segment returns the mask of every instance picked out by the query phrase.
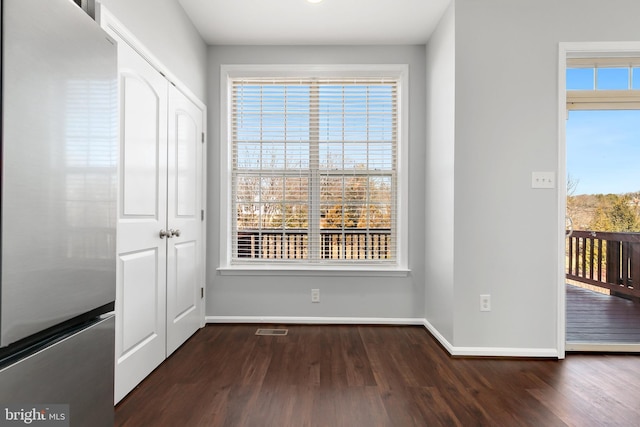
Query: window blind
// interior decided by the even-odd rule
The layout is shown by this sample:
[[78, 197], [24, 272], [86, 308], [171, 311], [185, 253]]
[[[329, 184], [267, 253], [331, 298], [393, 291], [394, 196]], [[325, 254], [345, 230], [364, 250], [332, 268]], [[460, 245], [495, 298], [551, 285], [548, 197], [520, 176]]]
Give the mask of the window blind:
[[397, 215], [398, 79], [323, 79], [317, 78], [283, 79], [245, 78], [231, 81], [231, 119], [232, 170], [231, 174], [232, 220], [232, 263], [267, 262], [312, 263], [389, 263], [397, 261]]

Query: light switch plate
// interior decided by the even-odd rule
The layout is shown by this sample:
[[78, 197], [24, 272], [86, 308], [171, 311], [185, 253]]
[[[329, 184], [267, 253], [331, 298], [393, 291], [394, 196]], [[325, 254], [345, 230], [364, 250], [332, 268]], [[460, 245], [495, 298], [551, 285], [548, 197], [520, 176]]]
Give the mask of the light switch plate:
[[555, 172], [532, 172], [532, 180], [531, 184], [532, 188], [552, 189], [556, 187], [556, 176]]

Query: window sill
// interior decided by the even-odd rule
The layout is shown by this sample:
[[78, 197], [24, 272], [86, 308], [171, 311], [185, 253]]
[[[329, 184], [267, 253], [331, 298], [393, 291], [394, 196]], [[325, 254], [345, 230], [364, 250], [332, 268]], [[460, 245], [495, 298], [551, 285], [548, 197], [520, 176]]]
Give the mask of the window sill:
[[258, 265], [235, 265], [217, 268], [219, 275], [238, 276], [313, 276], [336, 277], [407, 277], [412, 273], [410, 269], [391, 266], [359, 266], [355, 267], [349, 266], [292, 266], [276, 265], [272, 266]]

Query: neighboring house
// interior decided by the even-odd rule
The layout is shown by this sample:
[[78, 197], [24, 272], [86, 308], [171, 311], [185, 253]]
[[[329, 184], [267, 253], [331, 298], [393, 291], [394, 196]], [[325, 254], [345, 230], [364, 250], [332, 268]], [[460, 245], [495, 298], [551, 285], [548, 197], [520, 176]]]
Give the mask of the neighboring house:
[[[456, 354], [563, 356], [563, 337], [558, 336], [559, 313], [558, 192], [531, 190], [531, 172], [558, 170], [558, 110], [558, 46], [559, 42], [640, 41], [640, 2], [629, 0], [454, 0], [426, 46], [205, 46], [176, 0], [106, 0], [102, 1], [188, 88], [208, 105], [207, 321], [217, 322], [271, 318], [281, 320], [319, 320], [330, 322], [354, 322], [425, 323], [448, 348]], [[323, 63], [397, 63], [410, 64], [409, 168], [409, 274], [377, 277], [326, 275], [321, 271], [291, 273], [274, 270], [257, 280], [256, 276], [218, 272], [220, 231], [220, 126], [220, 65], [244, 63], [280, 64]], [[492, 312], [479, 312], [479, 295], [491, 294]], [[310, 305], [310, 288], [322, 289], [322, 303]]]

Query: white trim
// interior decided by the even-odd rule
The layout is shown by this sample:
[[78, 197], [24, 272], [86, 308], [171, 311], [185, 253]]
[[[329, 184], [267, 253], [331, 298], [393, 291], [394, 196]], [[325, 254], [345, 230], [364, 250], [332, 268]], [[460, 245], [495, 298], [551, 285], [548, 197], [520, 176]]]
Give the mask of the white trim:
[[611, 352], [636, 353], [640, 353], [640, 344], [608, 344], [590, 343], [570, 342], [566, 344], [566, 351], [587, 352]]
[[142, 57], [148, 62], [172, 84], [202, 110], [206, 113], [206, 105], [185, 85], [154, 55], [146, 48], [142, 42], [136, 37], [104, 6], [98, 1], [96, 4], [96, 15], [95, 20], [103, 29], [111, 31], [115, 33], [138, 53]]
[[454, 347], [454, 351], [450, 354], [453, 356], [491, 357], [501, 357], [534, 358], [550, 358], [561, 359], [556, 348], [513, 348], [491, 347]]
[[557, 349], [549, 348], [514, 348], [492, 347], [457, 347], [451, 344], [437, 329], [433, 327], [428, 320], [424, 319], [423, 324], [426, 328], [451, 356], [491, 357], [522, 357], [545, 358], [559, 358]]
[[[619, 58], [640, 56], [640, 43], [636, 41], [618, 42], [561, 42], [560, 47], [566, 54], [565, 58], [596, 58], [600, 57], [607, 58]], [[563, 66], [567, 65], [565, 60]]]
[[444, 348], [451, 356], [454, 352], [454, 346], [434, 327], [427, 319], [423, 319], [423, 324], [428, 331]]
[[[640, 56], [640, 42], [560, 42], [559, 46], [558, 73], [558, 179], [566, 177], [566, 130], [567, 110], [566, 71], [568, 58], [632, 56]], [[558, 185], [557, 240], [558, 249], [557, 260], [558, 299], [557, 314], [557, 334], [558, 358], [563, 359], [567, 348], [566, 339], [566, 322], [565, 235], [566, 193], [566, 185]]]
[[267, 74], [276, 74], [280, 77], [292, 78], [297, 77], [309, 77], [310, 73], [317, 77], [338, 77], [342, 78], [357, 77], [365, 78], [369, 77], [374, 78], [379, 77], [383, 73], [388, 73], [392, 76], [408, 78], [408, 64], [221, 64], [221, 77], [225, 80], [229, 78], [245, 77], [249, 78], [256, 77], [263, 77]]
[[276, 265], [272, 266], [262, 264], [254, 266], [246, 265], [241, 265], [217, 268], [219, 275], [230, 276], [289, 276], [356, 277], [407, 277], [411, 274], [411, 270], [392, 268], [390, 266], [378, 269], [372, 266], [362, 265], [351, 267], [339, 268], [333, 265], [316, 267], [305, 265]]
[[338, 325], [342, 324], [355, 325], [403, 325], [418, 326], [423, 325], [424, 319], [416, 318], [371, 318], [349, 317], [296, 317], [274, 316], [206, 316], [207, 323], [216, 324], [253, 323], [258, 324], [327, 324]]
[[606, 68], [610, 67], [615, 68], [636, 68], [640, 66], [640, 57], [619, 56], [621, 55], [607, 57], [599, 56], [595, 58], [589, 55], [583, 56], [579, 56], [571, 55], [573, 56], [567, 59], [568, 68]]
[[409, 206], [408, 202], [409, 194], [408, 190], [409, 186], [409, 144], [410, 140], [409, 129], [409, 66], [405, 64], [400, 66], [400, 70], [399, 83], [400, 89], [398, 93], [399, 99], [400, 110], [398, 114], [399, 125], [399, 130], [398, 143], [396, 149], [398, 162], [396, 170], [399, 182], [397, 195], [398, 199], [398, 203], [397, 228], [396, 233], [399, 239], [399, 245], [397, 246], [398, 256], [398, 269], [408, 269], [409, 214]]
[[558, 282], [557, 297], [556, 319], [557, 327], [557, 346], [558, 356], [561, 360], [565, 358], [566, 331], [566, 287], [565, 260], [566, 204], [566, 143], [566, 122], [567, 118], [566, 99], [566, 71], [567, 49], [565, 43], [560, 43], [559, 50], [558, 73], [558, 180], [562, 179], [562, 185], [558, 185], [557, 195], [558, 199], [557, 203], [558, 207], [557, 220], [557, 245], [558, 249], [557, 268], [557, 278]]
[[201, 279], [202, 296], [200, 299], [200, 328], [204, 327], [206, 323], [205, 320], [206, 311], [207, 291], [207, 218], [208, 213], [207, 204], [207, 192], [208, 172], [207, 163], [208, 155], [207, 151], [208, 141], [208, 133], [207, 129], [208, 118], [206, 105], [203, 110], [203, 116], [202, 131], [204, 134], [204, 140], [202, 144], [202, 179], [201, 210], [204, 211], [204, 216], [201, 222], [201, 230], [202, 236], [200, 260], [201, 259]]
[[[245, 265], [232, 266], [231, 215], [232, 192], [230, 187], [232, 168], [228, 137], [230, 126], [230, 116], [227, 109], [231, 103], [231, 90], [230, 79], [241, 77], [260, 77], [276, 74], [280, 77], [293, 77], [300, 76], [307, 77], [311, 74], [318, 77], [379, 77], [384, 74], [399, 78], [398, 103], [400, 110], [398, 116], [399, 121], [397, 150], [398, 202], [398, 217], [396, 223], [398, 242], [396, 263], [388, 264], [384, 270], [378, 270], [365, 264], [352, 267], [346, 265], [321, 267], [317, 270], [329, 268], [323, 271], [339, 271], [342, 276], [347, 270], [356, 274], [370, 272], [396, 272], [392, 275], [407, 275], [409, 271], [408, 266], [408, 240], [409, 236], [408, 225], [409, 220], [408, 201], [409, 175], [408, 171], [409, 159], [408, 151], [409, 139], [409, 68], [408, 64], [225, 64], [220, 65], [220, 175], [220, 235], [220, 267], [218, 271], [222, 274], [233, 274], [237, 271], [244, 272], [259, 271]], [[271, 269], [261, 264], [262, 272], [277, 271], [279, 275], [287, 271], [316, 271], [308, 265], [280, 264]]]
[[232, 189], [230, 184], [232, 181], [232, 172], [233, 168], [229, 143], [229, 134], [231, 127], [231, 116], [228, 112], [231, 104], [231, 95], [232, 87], [229, 83], [230, 75], [226, 65], [221, 65], [220, 76], [220, 130], [219, 139], [220, 161], [220, 223], [219, 228], [220, 232], [219, 261], [219, 266], [227, 266], [231, 265], [232, 253], [232, 214], [231, 210], [232, 202]]

